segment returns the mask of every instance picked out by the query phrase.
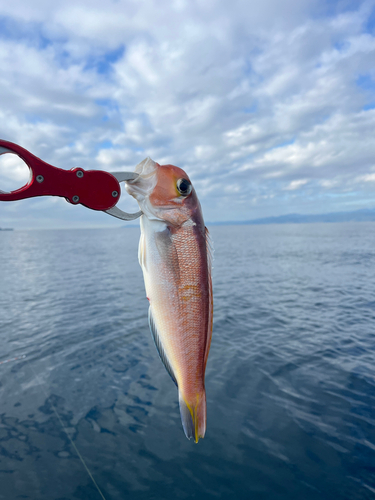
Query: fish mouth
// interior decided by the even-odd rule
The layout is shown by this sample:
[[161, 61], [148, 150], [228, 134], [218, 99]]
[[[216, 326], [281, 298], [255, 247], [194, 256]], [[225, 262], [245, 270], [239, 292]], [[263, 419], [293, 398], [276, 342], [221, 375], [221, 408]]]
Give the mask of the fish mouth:
[[139, 204], [142, 211], [144, 207], [142, 206], [147, 198], [152, 192], [157, 182], [157, 172], [158, 164], [151, 159], [147, 158], [136, 166], [135, 171], [139, 176], [134, 180], [126, 182], [126, 188], [127, 192], [137, 200]]

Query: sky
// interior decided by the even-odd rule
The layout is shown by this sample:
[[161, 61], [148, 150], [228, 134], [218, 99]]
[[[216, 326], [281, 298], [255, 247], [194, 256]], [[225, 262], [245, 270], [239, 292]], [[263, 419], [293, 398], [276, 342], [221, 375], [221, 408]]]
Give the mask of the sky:
[[[196, 189], [206, 221], [246, 220], [292, 213], [313, 214], [375, 207], [375, 0], [262, 0], [113, 0], [62, 0], [11, 0], [2, 0], [0, 7], [0, 138], [19, 144], [50, 164], [66, 169], [77, 167], [115, 171], [132, 171], [138, 163], [148, 156], [160, 164], [174, 164], [186, 170]], [[70, 204], [58, 197], [43, 197], [15, 202], [0, 202], [0, 227], [31, 228], [121, 227], [122, 222], [106, 214]], [[0, 190], [7, 191], [22, 187], [29, 178], [28, 168], [16, 155], [0, 155]], [[136, 211], [138, 206], [123, 189], [118, 206], [123, 210]]]

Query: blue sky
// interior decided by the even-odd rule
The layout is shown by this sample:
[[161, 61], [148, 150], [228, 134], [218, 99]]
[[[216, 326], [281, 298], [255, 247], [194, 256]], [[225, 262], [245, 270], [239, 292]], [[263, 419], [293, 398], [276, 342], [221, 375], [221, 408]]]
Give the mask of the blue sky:
[[[172, 163], [185, 169], [195, 185], [207, 221], [242, 220], [292, 213], [319, 213], [375, 207], [375, 1], [265, 0], [260, 3], [247, 0], [200, 0], [116, 1], [104, 3], [96, 0], [76, 1], [14, 0], [1, 7], [0, 18], [0, 138], [18, 143], [49, 163], [67, 169], [77, 166], [113, 171], [131, 170], [147, 156], [160, 163]], [[0, 227], [31, 228], [110, 226], [122, 224], [108, 215], [73, 206], [58, 198], [42, 198], [0, 204]], [[27, 168], [15, 155], [2, 155], [0, 159], [0, 190], [19, 188], [28, 178]], [[123, 210], [136, 210], [135, 202], [124, 192], [119, 205]]]

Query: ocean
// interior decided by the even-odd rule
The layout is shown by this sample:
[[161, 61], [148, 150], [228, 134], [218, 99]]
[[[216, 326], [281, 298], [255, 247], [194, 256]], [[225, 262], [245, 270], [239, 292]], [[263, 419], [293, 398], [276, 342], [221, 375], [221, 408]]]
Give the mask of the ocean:
[[206, 375], [208, 415], [206, 437], [197, 444], [185, 438], [179, 416], [177, 390], [160, 361], [148, 328], [147, 309], [142, 273], [137, 260], [139, 228], [0, 232], [0, 499], [91, 500], [251, 499], [255, 500], [370, 499], [375, 497], [375, 228], [372, 222], [355, 223], [218, 226], [209, 227], [214, 245], [214, 331]]

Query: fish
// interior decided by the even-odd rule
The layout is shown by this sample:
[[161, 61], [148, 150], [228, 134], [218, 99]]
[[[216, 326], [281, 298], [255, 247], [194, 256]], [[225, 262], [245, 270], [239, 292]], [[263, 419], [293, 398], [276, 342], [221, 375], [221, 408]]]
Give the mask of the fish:
[[136, 166], [135, 172], [139, 174], [135, 180], [126, 182], [126, 191], [136, 199], [143, 214], [140, 219], [141, 232], [139, 244], [138, 259], [143, 272], [146, 294], [149, 304], [148, 316], [150, 329], [160, 357], [167, 371], [178, 388], [179, 407], [183, 429], [188, 440], [193, 438], [196, 443], [206, 434], [206, 406], [205, 371], [211, 342], [213, 321], [212, 262], [212, 246], [208, 231], [205, 225], [199, 200], [188, 175], [181, 169], [173, 165], [161, 165], [147, 158]]

